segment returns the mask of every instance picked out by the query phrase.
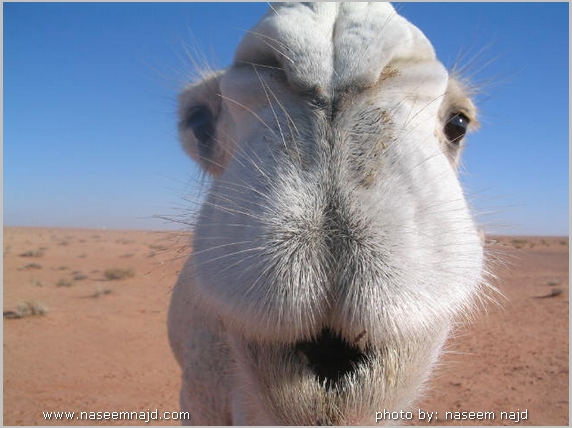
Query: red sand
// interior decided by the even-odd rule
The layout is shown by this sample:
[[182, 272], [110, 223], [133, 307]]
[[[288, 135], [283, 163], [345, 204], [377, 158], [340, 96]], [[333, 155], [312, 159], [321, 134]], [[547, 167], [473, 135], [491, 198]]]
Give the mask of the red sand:
[[[169, 349], [166, 332], [166, 319], [170, 292], [187, 253], [188, 235], [153, 232], [4, 227], [4, 311], [15, 311], [18, 305], [30, 301], [39, 302], [48, 309], [46, 315], [4, 320], [4, 425], [143, 425], [141, 421], [88, 420], [58, 421], [44, 419], [43, 412], [138, 412], [158, 409], [160, 413], [178, 411], [179, 371]], [[568, 425], [568, 339], [569, 294], [568, 283], [568, 238], [529, 238], [503, 237], [490, 248], [501, 253], [506, 266], [494, 270], [503, 279], [497, 285], [505, 296], [501, 306], [487, 305], [488, 310], [452, 340], [426, 396], [411, 413], [412, 421], [390, 421], [422, 425], [417, 407], [425, 412], [437, 412], [438, 419], [430, 424], [515, 425], [513, 420], [500, 420], [501, 412], [528, 411], [519, 425]], [[445, 420], [445, 412], [480, 412], [493, 412], [496, 420]], [[103, 273], [110, 268], [132, 269], [134, 277], [108, 281]], [[175, 421], [160, 420], [150, 424], [179, 424]], [[562, 292], [554, 297], [535, 298], [550, 295], [557, 289]], [[35, 257], [20, 255], [41, 250]]]

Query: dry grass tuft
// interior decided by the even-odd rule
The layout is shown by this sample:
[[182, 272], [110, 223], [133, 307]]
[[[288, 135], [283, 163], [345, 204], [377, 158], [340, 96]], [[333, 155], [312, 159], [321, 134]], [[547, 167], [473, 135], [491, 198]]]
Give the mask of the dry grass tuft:
[[3, 314], [4, 317], [10, 319], [16, 319], [23, 318], [29, 316], [42, 316], [47, 313], [47, 309], [42, 303], [35, 301], [27, 301], [17, 306], [16, 310], [12, 311], [4, 311]]
[[65, 279], [60, 279], [56, 284], [57, 287], [71, 287], [73, 284], [73, 282], [69, 280]]
[[90, 297], [97, 298], [103, 295], [107, 295], [111, 294], [112, 290], [108, 288], [98, 287], [97, 288], [93, 295]]
[[21, 257], [42, 257], [45, 253], [43, 249], [38, 249], [36, 250], [31, 250], [25, 251], [25, 252], [20, 254]]
[[133, 277], [135, 274], [133, 270], [132, 269], [110, 268], [111, 269], [107, 269], [104, 273], [104, 277], [109, 280], [120, 280]]
[[40, 264], [36, 263], [30, 263], [26, 265], [25, 265], [23, 269], [26, 270], [38, 269], [42, 269], [42, 266]]

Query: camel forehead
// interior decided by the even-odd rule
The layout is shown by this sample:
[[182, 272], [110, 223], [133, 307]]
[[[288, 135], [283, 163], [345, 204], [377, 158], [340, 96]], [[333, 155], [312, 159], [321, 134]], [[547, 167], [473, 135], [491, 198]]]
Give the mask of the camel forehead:
[[436, 59], [433, 47], [421, 31], [395, 12], [394, 8], [388, 3], [282, 3], [274, 4], [263, 18], [244, 38], [238, 48], [235, 57], [235, 64], [277, 65], [283, 68], [291, 85], [305, 89], [317, 89], [329, 92], [352, 87], [366, 88], [374, 85], [379, 78], [384, 67], [394, 60], [417, 62]]

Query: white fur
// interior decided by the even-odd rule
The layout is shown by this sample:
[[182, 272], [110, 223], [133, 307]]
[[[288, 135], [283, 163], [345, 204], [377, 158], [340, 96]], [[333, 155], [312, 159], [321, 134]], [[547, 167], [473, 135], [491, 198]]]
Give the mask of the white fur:
[[[175, 287], [169, 317], [169, 333], [173, 350], [184, 373], [180, 407], [191, 412], [191, 424], [375, 424], [375, 411], [405, 411], [420, 392], [455, 322], [469, 310], [480, 288], [483, 265], [482, 246], [457, 177], [456, 166], [460, 149], [444, 140], [443, 128], [449, 114], [461, 111], [474, 120], [474, 107], [457, 81], [450, 79], [424, 35], [386, 3], [276, 3], [239, 45], [233, 66], [185, 89], [181, 97], [181, 138], [186, 151], [213, 175], [212, 186], [199, 215], [193, 239], [193, 251]], [[325, 328], [368, 356], [330, 389], [319, 383], [299, 345], [320, 338]], [[207, 158], [202, 155], [187, 116], [199, 105], [211, 110], [215, 127]]]

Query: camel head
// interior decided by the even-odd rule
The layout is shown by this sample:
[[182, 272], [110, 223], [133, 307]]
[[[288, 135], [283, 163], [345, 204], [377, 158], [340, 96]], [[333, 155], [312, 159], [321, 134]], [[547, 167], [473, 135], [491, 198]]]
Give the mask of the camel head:
[[[476, 122], [475, 108], [460, 82], [449, 76], [424, 34], [385, 3], [276, 3], [241, 42], [231, 66], [185, 88], [181, 95], [179, 129], [183, 147], [212, 178], [211, 187], [198, 216], [193, 238], [193, 252], [176, 288], [170, 315], [171, 342], [183, 368], [187, 389], [193, 389], [193, 368], [200, 367], [202, 387], [216, 390], [229, 424], [375, 424], [375, 412], [407, 410], [421, 391], [447, 339], [458, 321], [469, 313], [482, 287], [483, 248], [458, 179], [457, 166], [466, 133]], [[188, 390], [182, 402], [195, 411], [190, 418], [201, 424], [201, 408], [217, 406], [212, 403], [194, 407], [194, 399]], [[206, 352], [192, 351], [201, 345], [222, 351], [203, 364]], [[208, 369], [213, 371], [213, 385], [206, 386]]]

